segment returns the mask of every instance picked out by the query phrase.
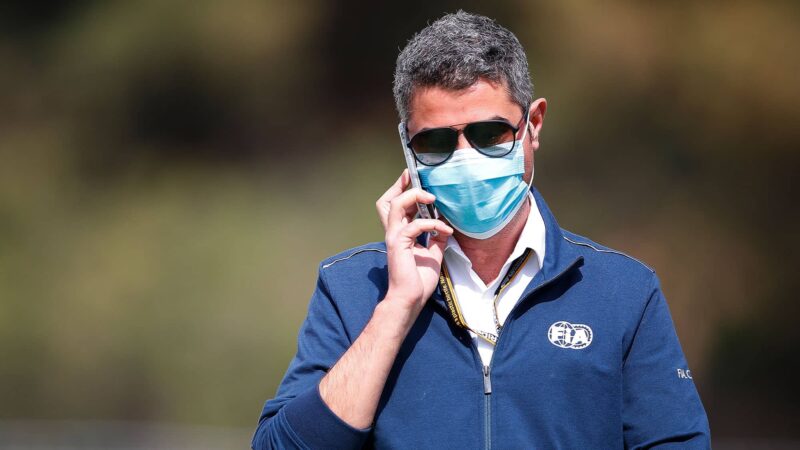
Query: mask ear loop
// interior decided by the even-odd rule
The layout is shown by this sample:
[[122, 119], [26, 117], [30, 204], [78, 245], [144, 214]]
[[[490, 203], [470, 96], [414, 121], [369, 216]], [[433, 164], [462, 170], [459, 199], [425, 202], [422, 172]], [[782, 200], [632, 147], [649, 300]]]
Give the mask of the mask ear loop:
[[[524, 140], [528, 132], [530, 125], [529, 117], [530, 109], [526, 113], [526, 122], [524, 131], [522, 136], [520, 140], [520, 144], [523, 145]], [[532, 161], [531, 170], [531, 177], [527, 185], [528, 190], [530, 191], [534, 177], [535, 167]], [[532, 133], [529, 137], [532, 141], [533, 138]]]

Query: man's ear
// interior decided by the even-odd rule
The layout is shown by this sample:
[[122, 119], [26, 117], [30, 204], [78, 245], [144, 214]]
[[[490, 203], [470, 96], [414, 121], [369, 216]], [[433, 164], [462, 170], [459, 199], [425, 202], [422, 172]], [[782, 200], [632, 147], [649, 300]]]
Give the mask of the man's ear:
[[547, 102], [545, 98], [539, 98], [532, 103], [529, 110], [529, 137], [532, 143], [538, 143], [538, 139], [541, 132], [547, 107]]

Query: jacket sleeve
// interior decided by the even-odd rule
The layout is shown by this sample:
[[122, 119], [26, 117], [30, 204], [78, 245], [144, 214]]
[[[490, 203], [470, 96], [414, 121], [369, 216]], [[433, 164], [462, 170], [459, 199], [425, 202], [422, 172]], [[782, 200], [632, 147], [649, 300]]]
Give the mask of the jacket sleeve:
[[333, 413], [320, 397], [318, 386], [320, 380], [351, 345], [331, 295], [320, 270], [316, 288], [310, 302], [308, 314], [299, 332], [297, 352], [290, 364], [274, 398], [265, 403], [252, 443], [253, 450], [276, 449], [356, 449], [362, 447], [371, 430], [353, 428]]
[[670, 448], [689, 449], [710, 449], [710, 432], [706, 414], [692, 379], [673, 324], [668, 307], [657, 278], [653, 274], [653, 287], [623, 364], [623, 430], [626, 449]]

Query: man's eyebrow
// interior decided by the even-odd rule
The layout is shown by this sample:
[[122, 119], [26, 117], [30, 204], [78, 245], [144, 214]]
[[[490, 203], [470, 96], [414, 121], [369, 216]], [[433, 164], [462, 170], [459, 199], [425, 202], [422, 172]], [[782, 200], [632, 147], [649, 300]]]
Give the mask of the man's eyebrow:
[[462, 125], [469, 123], [479, 122], [489, 120], [501, 120], [506, 122], [511, 123], [507, 118], [497, 115], [496, 115], [487, 119], [483, 119], [465, 123], [455, 124], [450, 125], [441, 127], [424, 127], [418, 130], [416, 134], [433, 129], [454, 127]]

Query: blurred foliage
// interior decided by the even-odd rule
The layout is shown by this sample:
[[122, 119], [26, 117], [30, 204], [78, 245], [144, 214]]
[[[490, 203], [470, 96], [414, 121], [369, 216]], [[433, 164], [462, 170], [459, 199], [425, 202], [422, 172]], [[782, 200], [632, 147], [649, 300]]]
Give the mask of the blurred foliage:
[[639, 257], [657, 269], [716, 436], [797, 434], [800, 413], [794, 318], [799, 311], [793, 295], [800, 287], [792, 264], [798, 258], [798, 213], [795, 207], [800, 115], [800, 6], [795, 2], [587, 2], [435, 2], [415, 0], [398, 5], [364, 1], [140, 1], [4, 2], [0, 15], [0, 418], [145, 420], [248, 427], [255, 424], [262, 402], [273, 394], [291, 355], [321, 259], [347, 247], [382, 238], [372, 204], [404, 167], [396, 141], [391, 83], [397, 50], [426, 23], [458, 7], [492, 16], [515, 32], [527, 49], [537, 94], [550, 100], [535, 181], [564, 227]]

